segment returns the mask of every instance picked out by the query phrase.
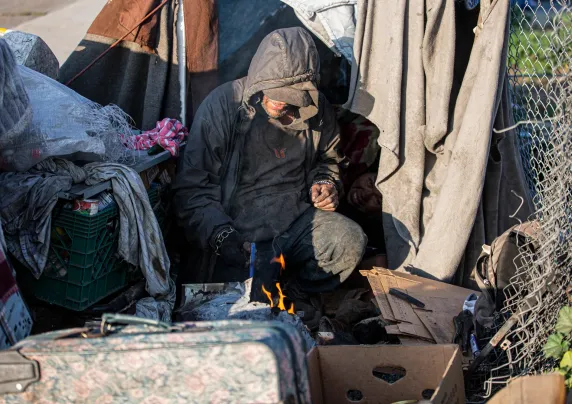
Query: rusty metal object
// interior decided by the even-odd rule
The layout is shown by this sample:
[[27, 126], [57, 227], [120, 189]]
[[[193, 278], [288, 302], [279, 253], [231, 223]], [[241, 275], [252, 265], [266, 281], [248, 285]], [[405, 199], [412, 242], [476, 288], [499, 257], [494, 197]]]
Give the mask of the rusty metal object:
[[[487, 344], [482, 350], [479, 356], [471, 363], [465, 376], [466, 381], [471, 375], [486, 358], [492, 351], [505, 337], [516, 323], [517, 323], [519, 316], [518, 314], [513, 314]], [[505, 349], [509, 347], [506, 343], [502, 345]]]

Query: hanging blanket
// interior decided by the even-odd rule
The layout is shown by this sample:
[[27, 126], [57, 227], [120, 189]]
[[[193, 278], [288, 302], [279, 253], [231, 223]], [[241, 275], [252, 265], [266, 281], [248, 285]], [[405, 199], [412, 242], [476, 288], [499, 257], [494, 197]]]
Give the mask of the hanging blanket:
[[[383, 219], [389, 266], [449, 282], [456, 278], [467, 286], [474, 286], [467, 277], [482, 246], [531, 213], [530, 205], [514, 131], [494, 135], [491, 128], [502, 129], [511, 124], [510, 107], [507, 95], [506, 65], [510, 9], [509, 0], [482, 0], [480, 10], [470, 11], [455, 6], [455, 0], [396, 1], [392, 0], [362, 0], [359, 4], [355, 39], [350, 96], [345, 107], [368, 118], [380, 128], [381, 160], [376, 184], [383, 195]], [[509, 217], [518, 210], [516, 217]]]

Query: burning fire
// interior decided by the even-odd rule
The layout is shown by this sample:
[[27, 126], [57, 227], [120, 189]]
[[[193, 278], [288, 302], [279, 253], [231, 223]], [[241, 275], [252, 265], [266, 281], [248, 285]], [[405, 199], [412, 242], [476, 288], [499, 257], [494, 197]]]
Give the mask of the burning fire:
[[279, 257], [274, 257], [271, 261], [271, 263], [279, 263], [281, 267], [281, 271], [285, 270], [286, 266], [285, 259], [283, 255], [281, 253]]
[[270, 306], [271, 308], [274, 307], [274, 304], [271, 293], [265, 289], [264, 285], [262, 285], [262, 290], [265, 295], [266, 295], [270, 302]]
[[[279, 295], [278, 303], [276, 307], [282, 311], [286, 311], [290, 314], [295, 314], [294, 307], [294, 303], [291, 303], [290, 308], [286, 309], [284, 302], [285, 296], [278, 281], [276, 285]], [[285, 259], [282, 253], [279, 256], [272, 259], [270, 263], [279, 263], [281, 267], [281, 273], [286, 267]], [[270, 306], [271, 308], [275, 307], [271, 292], [269, 292], [262, 284], [262, 291], [267, 297], [270, 302]]]
[[[276, 307], [282, 311], [286, 311], [290, 314], [295, 314], [294, 308], [294, 304], [292, 302], [289, 309], [287, 310], [284, 303], [284, 299], [286, 296], [284, 295], [279, 283], [277, 281], [276, 285], [279, 295], [278, 303]], [[263, 292], [267, 297], [270, 302], [270, 306], [271, 308], [275, 306], [274, 301], [272, 297], [272, 295], [262, 284], [262, 290]]]

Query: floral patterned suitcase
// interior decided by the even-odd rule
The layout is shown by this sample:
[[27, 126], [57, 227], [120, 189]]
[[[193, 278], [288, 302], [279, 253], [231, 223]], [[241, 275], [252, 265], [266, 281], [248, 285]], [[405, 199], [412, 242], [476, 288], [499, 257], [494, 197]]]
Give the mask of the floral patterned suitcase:
[[105, 315], [99, 330], [74, 329], [38, 335], [24, 340], [9, 350], [0, 351], [0, 403], [20, 403], [24, 402], [45, 403], [153, 403], [311, 403], [304, 343], [298, 332], [290, 326], [273, 322], [227, 321], [168, 324], [121, 315]]

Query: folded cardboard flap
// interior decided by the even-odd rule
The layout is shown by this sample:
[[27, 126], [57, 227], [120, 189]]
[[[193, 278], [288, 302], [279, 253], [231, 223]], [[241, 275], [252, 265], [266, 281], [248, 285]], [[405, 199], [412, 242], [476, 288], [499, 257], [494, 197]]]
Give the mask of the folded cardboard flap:
[[320, 404], [324, 402], [322, 392], [322, 378], [320, 366], [319, 352], [319, 348], [313, 348], [307, 355], [307, 362], [310, 385], [312, 400], [313, 404]]
[[564, 376], [556, 373], [548, 374], [520, 377], [514, 380], [492, 397], [489, 404], [534, 404], [538, 403], [549, 404], [565, 404], [567, 395]]
[[361, 346], [320, 346], [311, 350], [307, 357], [309, 370], [312, 399], [315, 404], [330, 403], [391, 403], [404, 400], [418, 400], [431, 397], [430, 402], [437, 404], [449, 404], [464, 403], [464, 387], [460, 353], [456, 345], [400, 346], [402, 345]]
[[454, 351], [447, 365], [441, 381], [431, 399], [431, 402], [436, 403], [465, 403], [464, 378], [462, 370], [462, 357], [458, 345], [446, 345], [454, 349]]

